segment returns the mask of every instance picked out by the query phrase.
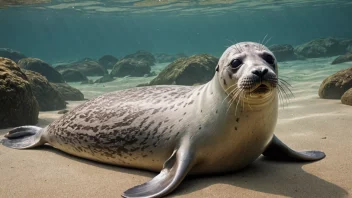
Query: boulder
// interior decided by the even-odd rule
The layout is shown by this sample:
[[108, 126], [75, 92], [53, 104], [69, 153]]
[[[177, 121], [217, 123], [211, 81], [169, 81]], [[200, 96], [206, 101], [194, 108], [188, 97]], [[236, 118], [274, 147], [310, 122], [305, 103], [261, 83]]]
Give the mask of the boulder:
[[337, 64], [347, 62], [352, 61], [352, 53], [346, 53], [348, 54], [338, 56], [331, 64]]
[[77, 82], [88, 81], [88, 78], [79, 71], [77, 70], [71, 69], [67, 69], [69, 70], [65, 70], [62, 72], [62, 76], [66, 82]]
[[35, 97], [38, 102], [40, 111], [47, 111], [60, 110], [66, 108], [66, 104], [60, 93], [50, 85], [49, 81], [43, 76], [39, 73], [28, 70], [24, 70], [24, 72], [29, 80], [30, 85], [32, 90]]
[[283, 61], [296, 60], [302, 59], [304, 58], [300, 56], [296, 54], [295, 54], [293, 46], [292, 46], [288, 44], [277, 44], [269, 47], [269, 48], [274, 54], [276, 58], [279, 62]]
[[295, 53], [304, 57], [309, 58], [328, 57], [335, 56], [346, 53], [347, 49], [348, 40], [344, 40], [332, 38], [320, 38], [311, 41], [307, 43], [300, 45], [295, 48]]
[[111, 76], [116, 77], [132, 76], [133, 77], [142, 77], [146, 74], [149, 74], [151, 70], [150, 65], [147, 63], [146, 62], [133, 59], [129, 58], [124, 58], [117, 62], [114, 67], [110, 74]]
[[60, 92], [60, 93], [65, 101], [79, 101], [84, 100], [84, 96], [78, 89], [74, 88], [69, 85], [65, 83], [50, 83], [53, 88]]
[[172, 62], [180, 58], [188, 57], [184, 54], [182, 53], [174, 54], [176, 55], [171, 55], [164, 53], [158, 53], [154, 54], [154, 55], [157, 62], [162, 63]]
[[349, 89], [352, 88], [352, 67], [349, 68], [344, 70], [342, 70], [330, 76], [323, 81], [319, 89], [319, 94], [320, 98], [329, 99], [340, 99], [343, 94]]
[[115, 65], [118, 60], [117, 58], [111, 55], [106, 55], [102, 57], [98, 60], [99, 65], [100, 64], [101, 65], [106, 69], [112, 69], [114, 65]]
[[108, 72], [102, 65], [100, 65], [97, 61], [87, 58], [86, 58], [79, 61], [73, 63], [55, 66], [57, 67], [54, 68], [61, 72], [64, 72], [65, 70], [72, 69], [80, 71], [83, 75], [88, 76], [102, 76], [109, 73]]
[[38, 120], [39, 108], [38, 103], [33, 93], [29, 82], [27, 77], [16, 64], [15, 62], [9, 59], [5, 58], [0, 58], [0, 128], [13, 127], [25, 125], [33, 125], [37, 124]]
[[351, 105], [352, 107], [352, 88], [349, 89], [342, 95], [341, 100], [342, 103], [347, 105]]
[[198, 83], [205, 83], [212, 79], [213, 75], [214, 77], [215, 68], [218, 62], [218, 58], [210, 55], [204, 54], [199, 54], [201, 55], [196, 55], [185, 58], [178, 59], [170, 64], [154, 79], [148, 85], [169, 85], [173, 84], [180, 85], [192, 85]]
[[140, 50], [141, 51], [137, 51], [136, 53], [125, 56], [124, 59], [133, 59], [137, 61], [143, 61], [147, 63], [149, 67], [154, 65], [156, 61], [155, 57], [151, 53], [146, 51]]
[[103, 83], [110, 82], [116, 80], [110, 75], [106, 75], [102, 77], [95, 81], [94, 83]]
[[15, 51], [11, 49], [5, 48], [0, 48], [0, 57], [2, 57], [10, 59], [17, 63], [21, 59], [25, 58], [27, 57], [23, 54], [17, 51]]
[[24, 58], [19, 61], [18, 64], [19, 67], [24, 69], [33, 71], [37, 72], [46, 77], [49, 82], [59, 83], [63, 83], [65, 81], [64, 80], [59, 72], [52, 67], [47, 63], [39, 59], [35, 58]]

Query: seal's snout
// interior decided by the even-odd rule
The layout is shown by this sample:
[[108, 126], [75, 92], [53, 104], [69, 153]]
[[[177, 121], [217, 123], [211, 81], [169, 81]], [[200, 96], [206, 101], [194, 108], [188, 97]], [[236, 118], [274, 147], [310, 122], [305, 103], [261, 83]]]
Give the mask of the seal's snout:
[[265, 74], [269, 73], [268, 72], [268, 69], [266, 68], [262, 68], [258, 69], [255, 69], [251, 71], [251, 73], [259, 77], [259, 78], [263, 78]]

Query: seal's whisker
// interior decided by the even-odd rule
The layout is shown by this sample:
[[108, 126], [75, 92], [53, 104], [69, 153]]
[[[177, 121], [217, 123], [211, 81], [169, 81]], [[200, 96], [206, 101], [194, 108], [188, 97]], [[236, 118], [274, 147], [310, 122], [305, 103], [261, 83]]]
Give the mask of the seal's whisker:
[[285, 83], [281, 81], [279, 81], [281, 82], [277, 84], [279, 84], [283, 87], [281, 88], [285, 88], [288, 92], [289, 94], [288, 95], [289, 97], [293, 97], [294, 98], [295, 97], [293, 93], [289, 87], [291, 86], [289, 85], [288, 85]]
[[279, 84], [278, 85], [279, 89], [281, 89], [283, 93], [283, 95], [287, 103], [288, 104], [290, 100], [289, 96], [283, 87]]
[[261, 44], [260, 48], [261, 46], [261, 50], [265, 49], [264, 48], [264, 44], [266, 37], [267, 39], [268, 34], [266, 34], [260, 43]]
[[272, 38], [271, 36], [265, 43], [264, 45], [266, 46], [268, 44]]

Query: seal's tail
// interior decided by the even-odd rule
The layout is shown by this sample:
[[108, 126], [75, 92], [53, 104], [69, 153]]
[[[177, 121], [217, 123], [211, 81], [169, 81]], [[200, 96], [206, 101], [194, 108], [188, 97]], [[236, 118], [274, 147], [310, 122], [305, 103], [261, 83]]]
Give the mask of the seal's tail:
[[44, 139], [43, 135], [44, 129], [39, 127], [33, 126], [22, 126], [13, 129], [10, 131], [4, 136], [5, 138], [0, 141], [4, 146], [11, 148], [20, 149], [24, 149], [36, 147], [42, 145], [46, 142]]

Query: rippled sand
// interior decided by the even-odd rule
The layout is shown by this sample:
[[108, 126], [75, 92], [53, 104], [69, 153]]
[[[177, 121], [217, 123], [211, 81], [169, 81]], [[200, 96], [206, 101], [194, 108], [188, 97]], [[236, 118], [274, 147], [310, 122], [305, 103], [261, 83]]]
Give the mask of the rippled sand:
[[[313, 59], [305, 61], [295, 61], [280, 64], [280, 76], [292, 84], [292, 90], [295, 96], [287, 107], [280, 109], [278, 122], [275, 132], [277, 136], [291, 147], [299, 150], [312, 149], [325, 151], [327, 158], [314, 163], [292, 163], [268, 161], [260, 158], [246, 169], [238, 173], [219, 176], [187, 178], [172, 196], [178, 197], [277, 197], [283, 196], [292, 197], [348, 197], [352, 192], [352, 132], [351, 128], [352, 114], [352, 107], [344, 105], [338, 100], [329, 100], [319, 99], [317, 92], [320, 84], [325, 77], [347, 67], [352, 66], [352, 64], [329, 65], [333, 58], [326, 59]], [[97, 163], [70, 156], [47, 146], [31, 150], [13, 150], [0, 146], [0, 197], [120, 197], [123, 191], [131, 187], [149, 180], [156, 174], [154, 173], [111, 166]], [[87, 98], [91, 98], [106, 92], [131, 87], [151, 79], [152, 78], [131, 78], [127, 79], [118, 79], [109, 83], [97, 85], [87, 85], [71, 84], [82, 90]], [[61, 116], [56, 111], [40, 113], [40, 120], [39, 125], [44, 126]], [[70, 102], [69, 107], [70, 109], [82, 102]], [[5, 134], [6, 130], [0, 130], [0, 135]], [[162, 68], [166, 64], [156, 67]]]

